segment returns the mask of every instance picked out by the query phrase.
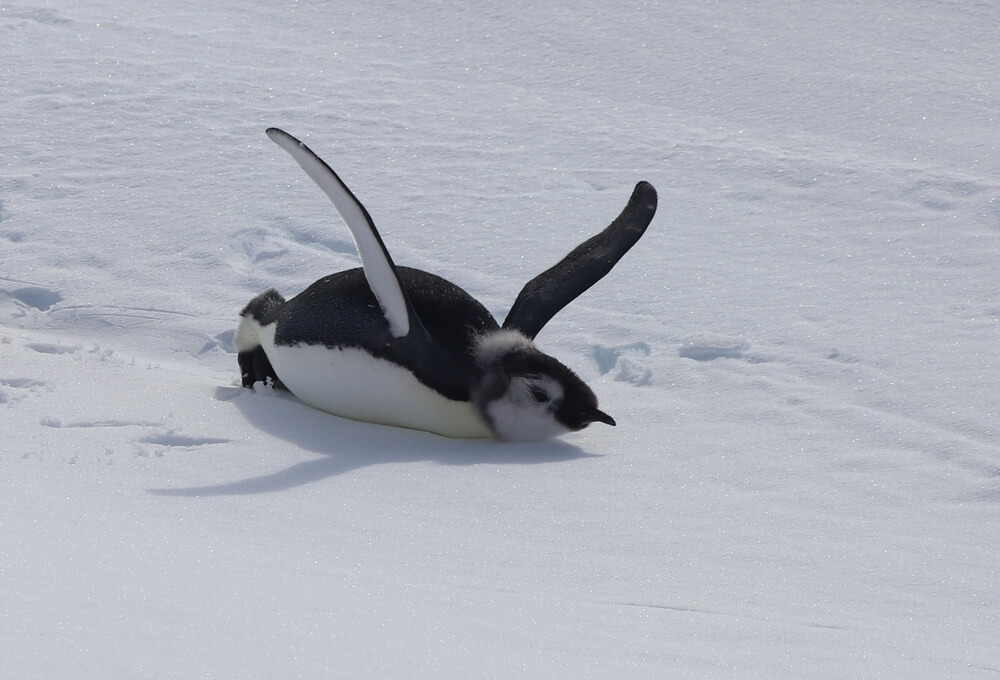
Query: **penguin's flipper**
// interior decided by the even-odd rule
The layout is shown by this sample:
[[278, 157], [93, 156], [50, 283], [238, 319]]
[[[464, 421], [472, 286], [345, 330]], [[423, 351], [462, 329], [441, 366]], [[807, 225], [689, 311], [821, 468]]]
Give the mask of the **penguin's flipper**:
[[653, 185], [641, 180], [636, 186], [624, 210], [606, 229], [578, 246], [558, 263], [527, 283], [519, 294], [503, 324], [503, 328], [517, 330], [532, 339], [554, 315], [607, 274], [626, 252], [637, 242], [651, 222], [657, 206], [657, 195]]
[[302, 142], [278, 128], [269, 128], [266, 132], [269, 138], [290, 154], [331, 200], [350, 230], [361, 259], [365, 276], [369, 286], [379, 303], [393, 337], [399, 338], [409, 335], [412, 310], [404, 294], [393, 262], [367, 210], [331, 168]]

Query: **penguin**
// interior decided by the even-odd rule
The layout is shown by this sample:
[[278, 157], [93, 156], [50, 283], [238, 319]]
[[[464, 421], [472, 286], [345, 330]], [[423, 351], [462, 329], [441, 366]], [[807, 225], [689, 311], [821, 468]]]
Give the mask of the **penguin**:
[[570, 368], [537, 348], [532, 339], [556, 313], [603, 277], [640, 238], [654, 216], [658, 194], [649, 182], [638, 182], [623, 212], [603, 231], [576, 247], [563, 260], [525, 284], [501, 326], [484, 306], [463, 289], [440, 276], [414, 268], [395, 265], [369, 213], [338, 175], [302, 142], [279, 128], [268, 128], [267, 136], [290, 154], [333, 203], [351, 233], [363, 266], [323, 277], [289, 300], [273, 288], [252, 299], [241, 312], [234, 338], [243, 387], [251, 388], [260, 381], [288, 391], [309, 406], [350, 419], [426, 431], [454, 438], [493, 438], [504, 441], [531, 441], [560, 436], [598, 422], [614, 426], [616, 420], [600, 409], [594, 392]]

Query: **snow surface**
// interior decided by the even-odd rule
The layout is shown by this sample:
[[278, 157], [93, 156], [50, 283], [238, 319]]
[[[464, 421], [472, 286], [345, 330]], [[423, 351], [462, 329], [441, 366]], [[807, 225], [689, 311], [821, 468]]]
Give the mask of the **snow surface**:
[[[1000, 672], [1000, 440], [998, 430], [1000, 307], [1000, 48], [996, 2], [854, 2], [544, 3], [264, 2], [142, 2], [16, 0], [0, 5], [0, 676], [12, 678], [622, 677], [996, 678]], [[529, 446], [463, 441], [338, 419], [275, 393], [242, 391], [231, 342], [239, 308], [269, 286], [291, 296], [317, 278], [359, 262], [349, 235], [322, 194], [263, 133], [274, 124], [303, 139], [339, 172], [373, 215], [396, 262], [443, 274], [476, 295], [501, 319], [525, 282], [613, 219], [640, 178], [658, 187], [661, 208], [647, 234], [608, 277], [556, 316], [538, 343], [580, 373], [619, 424]]]

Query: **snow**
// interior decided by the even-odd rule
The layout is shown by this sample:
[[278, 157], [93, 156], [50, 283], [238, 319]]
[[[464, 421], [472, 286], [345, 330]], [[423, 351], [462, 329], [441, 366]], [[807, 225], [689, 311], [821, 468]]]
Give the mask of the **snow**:
[[[987, 678], [1000, 673], [1000, 441], [997, 428], [1000, 220], [996, 7], [991, 3], [641, 3], [624, 6], [586, 0], [570, 8], [518, 0], [494, 6], [396, 3], [140, 3], [23, 0], [0, 6], [0, 636], [0, 676], [43, 678], [588, 677]], [[279, 125], [319, 151], [371, 212], [395, 261], [449, 277], [503, 318], [523, 284], [612, 220], [639, 179], [656, 185], [661, 205], [646, 235], [609, 275], [553, 319], [536, 340], [590, 383], [618, 427], [600, 427], [535, 445], [468, 441], [338, 419], [268, 390], [240, 389], [232, 338], [240, 308], [269, 286], [291, 296], [321, 276], [359, 263], [350, 235], [321, 193], [263, 133]]]

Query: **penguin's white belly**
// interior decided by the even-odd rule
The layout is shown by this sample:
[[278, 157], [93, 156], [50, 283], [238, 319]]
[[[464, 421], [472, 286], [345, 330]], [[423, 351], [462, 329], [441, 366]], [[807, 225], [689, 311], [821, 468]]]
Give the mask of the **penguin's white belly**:
[[394, 363], [376, 358], [359, 348], [342, 348], [334, 349], [319, 345], [275, 346], [274, 341], [275, 323], [260, 328], [260, 342], [276, 373], [284, 384], [298, 399], [315, 408], [340, 416], [360, 421], [428, 431], [445, 436], [460, 438], [484, 438], [492, 436], [470, 402], [450, 400], [420, 383], [412, 373]]

